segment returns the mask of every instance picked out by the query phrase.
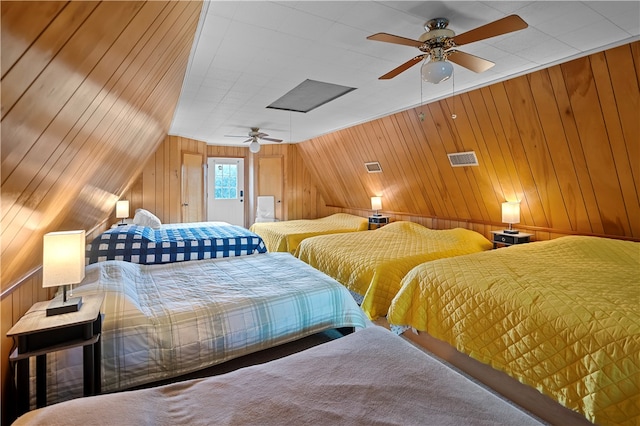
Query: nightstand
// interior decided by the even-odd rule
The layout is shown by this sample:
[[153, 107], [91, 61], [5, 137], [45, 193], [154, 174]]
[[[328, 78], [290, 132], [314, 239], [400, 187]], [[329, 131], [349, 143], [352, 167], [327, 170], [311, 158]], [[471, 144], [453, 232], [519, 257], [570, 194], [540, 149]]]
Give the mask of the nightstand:
[[8, 332], [7, 336], [17, 340], [17, 347], [10, 356], [10, 361], [17, 364], [17, 410], [19, 416], [30, 409], [29, 371], [29, 358], [36, 356], [36, 402], [37, 408], [46, 406], [47, 391], [46, 378], [46, 355], [50, 352], [83, 346], [83, 372], [84, 396], [95, 395], [101, 393], [101, 347], [100, 343], [102, 318], [100, 310], [103, 302], [104, 295], [83, 295], [83, 303], [79, 311], [47, 317], [45, 311], [51, 301], [36, 302]]
[[133, 224], [133, 219], [124, 219], [120, 221], [111, 225], [111, 229], [114, 229], [120, 227], [120, 226], [131, 225]]
[[381, 227], [389, 223], [390, 216], [385, 216], [381, 215], [379, 216], [369, 216], [368, 219], [369, 229], [376, 229]]
[[524, 233], [520, 232], [516, 234], [503, 233], [503, 231], [490, 231], [493, 235], [493, 247], [494, 249], [498, 248], [498, 245], [503, 246], [509, 246], [519, 244], [529, 243], [530, 239], [533, 234]]

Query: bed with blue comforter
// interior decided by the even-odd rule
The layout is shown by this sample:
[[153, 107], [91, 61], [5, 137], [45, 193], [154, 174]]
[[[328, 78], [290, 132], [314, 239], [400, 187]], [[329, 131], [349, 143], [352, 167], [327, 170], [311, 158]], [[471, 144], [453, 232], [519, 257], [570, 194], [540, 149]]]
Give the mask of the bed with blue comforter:
[[249, 255], [260, 253], [266, 253], [267, 249], [261, 237], [245, 228], [223, 222], [199, 222], [195, 223], [171, 224], [163, 225], [157, 229], [145, 226], [133, 225], [118, 226], [103, 233], [86, 246], [86, 263], [90, 264], [110, 260], [120, 260], [133, 263], [144, 264], [160, 264], [203, 259]]
[[[323, 331], [338, 328], [364, 328], [368, 324], [363, 313], [344, 286], [287, 253], [267, 253], [259, 255], [242, 256], [152, 265], [143, 265], [120, 261], [99, 262], [86, 267], [86, 275], [82, 282], [73, 288], [74, 298], [98, 294], [105, 296], [102, 307], [101, 360], [102, 393], [109, 393], [179, 376], [206, 368], [251, 353], [273, 347]], [[47, 354], [47, 400], [50, 404], [81, 396], [83, 389], [83, 351], [81, 347]]]

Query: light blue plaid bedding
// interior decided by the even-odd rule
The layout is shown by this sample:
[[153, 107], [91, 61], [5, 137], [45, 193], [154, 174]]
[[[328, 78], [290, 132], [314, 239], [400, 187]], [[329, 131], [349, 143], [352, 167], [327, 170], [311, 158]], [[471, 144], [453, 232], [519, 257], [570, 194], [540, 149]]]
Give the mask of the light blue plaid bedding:
[[108, 260], [123, 260], [129, 262], [143, 264], [157, 264], [222, 257], [249, 255], [257, 253], [265, 253], [267, 249], [261, 237], [245, 228], [236, 225], [215, 223], [208, 225], [203, 222], [192, 224], [164, 226], [159, 229], [134, 225], [119, 226], [109, 230], [94, 239], [86, 248], [86, 264], [91, 264]]
[[[365, 316], [344, 286], [287, 253], [267, 253], [259, 256], [247, 256], [156, 265], [142, 265], [118, 261], [102, 262], [87, 266], [85, 281], [73, 290], [73, 296], [104, 293], [102, 348], [102, 391], [109, 392], [177, 376], [332, 328], [349, 327], [363, 328], [367, 325]], [[49, 355], [48, 381], [48, 401], [55, 402], [82, 395], [82, 351], [73, 349]]]

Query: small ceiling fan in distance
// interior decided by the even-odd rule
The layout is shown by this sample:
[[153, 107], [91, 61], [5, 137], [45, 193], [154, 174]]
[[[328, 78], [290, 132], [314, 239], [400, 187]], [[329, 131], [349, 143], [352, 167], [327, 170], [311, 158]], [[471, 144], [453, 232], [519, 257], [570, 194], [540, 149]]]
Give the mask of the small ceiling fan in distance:
[[[259, 140], [263, 140], [273, 142], [280, 143], [283, 141], [280, 139], [270, 138], [268, 134], [262, 132], [256, 127], [252, 127], [248, 134], [248, 139], [246, 139], [243, 143], [250, 142], [249, 149], [252, 153], [256, 153], [260, 151], [260, 147]], [[247, 137], [247, 136], [225, 135], [225, 137]]]
[[416, 40], [385, 33], [378, 33], [368, 37], [366, 39], [416, 47], [423, 53], [413, 58], [380, 77], [383, 80], [393, 78], [423, 60], [430, 57], [430, 61], [425, 60], [421, 70], [422, 80], [436, 84], [446, 80], [451, 77], [453, 70], [452, 62], [478, 73], [484, 72], [496, 64], [482, 58], [454, 49], [459, 46], [527, 28], [528, 24], [517, 15], [511, 15], [456, 36], [454, 32], [447, 28], [449, 20], [445, 18], [437, 18], [427, 21], [424, 26], [425, 32]]

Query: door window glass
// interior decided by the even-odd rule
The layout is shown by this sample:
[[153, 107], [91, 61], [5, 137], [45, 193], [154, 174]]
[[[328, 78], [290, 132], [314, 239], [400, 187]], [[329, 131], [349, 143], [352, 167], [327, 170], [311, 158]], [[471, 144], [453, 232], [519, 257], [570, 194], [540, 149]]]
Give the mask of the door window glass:
[[217, 199], [238, 199], [237, 178], [237, 164], [217, 164], [215, 168], [215, 190], [214, 197]]

